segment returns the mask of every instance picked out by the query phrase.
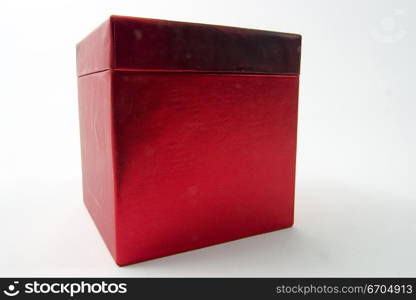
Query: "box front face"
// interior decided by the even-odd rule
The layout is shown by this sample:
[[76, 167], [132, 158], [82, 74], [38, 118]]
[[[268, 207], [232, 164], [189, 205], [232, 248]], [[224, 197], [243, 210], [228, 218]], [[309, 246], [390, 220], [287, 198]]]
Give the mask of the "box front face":
[[116, 221], [118, 264], [125, 264], [184, 251], [290, 226], [293, 222], [293, 205], [296, 145], [298, 76], [246, 75], [159, 72], [132, 72], [114, 71], [113, 76], [113, 105], [117, 178]]

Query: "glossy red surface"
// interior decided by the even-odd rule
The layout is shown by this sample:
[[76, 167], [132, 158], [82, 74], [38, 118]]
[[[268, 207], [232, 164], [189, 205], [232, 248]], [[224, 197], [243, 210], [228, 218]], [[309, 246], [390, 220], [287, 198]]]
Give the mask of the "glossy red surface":
[[[83, 176], [84, 201], [108, 247], [119, 266], [129, 264], [291, 226], [293, 221], [296, 146], [298, 75], [257, 74], [232, 74], [222, 65], [224, 73], [194, 72], [200, 62], [198, 58], [187, 70], [158, 69], [164, 65], [157, 65], [157, 70], [102, 68], [106, 59], [112, 62], [114, 50], [104, 54], [106, 45], [112, 50], [111, 23], [106, 23], [80, 44], [78, 52], [79, 71], [85, 63], [91, 71], [94, 65], [95, 73], [86, 73], [78, 78]], [[142, 26], [141, 19], [136, 19], [137, 27]], [[91, 52], [95, 49], [99, 53], [93, 58]], [[259, 63], [256, 70], [265, 71]], [[258, 31], [246, 31], [255, 36]], [[214, 62], [210, 62], [211, 68], [216, 66]], [[253, 48], [251, 40], [246, 41]], [[236, 64], [229, 63], [230, 68]]]
[[294, 34], [230, 27], [129, 17], [113, 16], [77, 45], [77, 72], [79, 76], [98, 71], [109, 69], [150, 70], [181, 70], [207, 72], [236, 73], [293, 74], [299, 74], [300, 66], [300, 57], [301, 35]]
[[112, 105], [111, 72], [101, 72], [78, 78], [79, 115], [80, 125], [83, 188], [84, 201], [103, 238], [114, 257], [116, 252], [116, 244], [115, 229], [116, 225], [115, 212], [116, 204], [115, 189], [117, 184], [115, 180], [114, 171], [115, 166], [113, 157], [114, 151], [113, 134]]

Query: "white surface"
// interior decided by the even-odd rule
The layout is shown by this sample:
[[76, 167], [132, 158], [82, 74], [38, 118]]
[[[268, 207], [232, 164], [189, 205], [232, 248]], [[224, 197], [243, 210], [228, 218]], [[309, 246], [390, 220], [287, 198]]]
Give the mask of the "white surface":
[[[412, 1], [190, 1], [4, 1], [0, 2], [0, 83], [0, 236], [0, 276], [345, 276], [416, 276], [416, 233], [415, 114], [416, 110], [415, 97], [416, 3]], [[121, 268], [115, 265], [82, 204], [75, 60], [75, 43], [111, 14], [128, 15], [256, 28], [299, 33], [303, 35], [302, 71], [300, 93], [298, 165], [296, 199], [296, 223], [294, 228], [254, 237]]]

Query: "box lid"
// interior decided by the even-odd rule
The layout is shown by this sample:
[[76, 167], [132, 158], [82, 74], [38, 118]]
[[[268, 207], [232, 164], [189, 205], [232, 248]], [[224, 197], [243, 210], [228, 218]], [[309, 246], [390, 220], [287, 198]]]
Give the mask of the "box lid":
[[230, 27], [140, 18], [117, 16], [112, 16], [77, 45], [77, 75], [80, 76], [109, 69], [122, 70], [164, 71], [245, 73], [276, 74], [299, 74], [300, 68], [301, 35], [294, 34]]

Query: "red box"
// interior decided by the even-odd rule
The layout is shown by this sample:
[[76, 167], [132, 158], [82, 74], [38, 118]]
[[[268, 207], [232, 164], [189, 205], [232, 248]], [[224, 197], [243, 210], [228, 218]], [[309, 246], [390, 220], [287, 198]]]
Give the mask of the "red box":
[[113, 16], [77, 45], [77, 66], [82, 157], [84, 202], [117, 264], [125, 265], [288, 227], [293, 224], [298, 96], [301, 36], [295, 34], [129, 17]]

